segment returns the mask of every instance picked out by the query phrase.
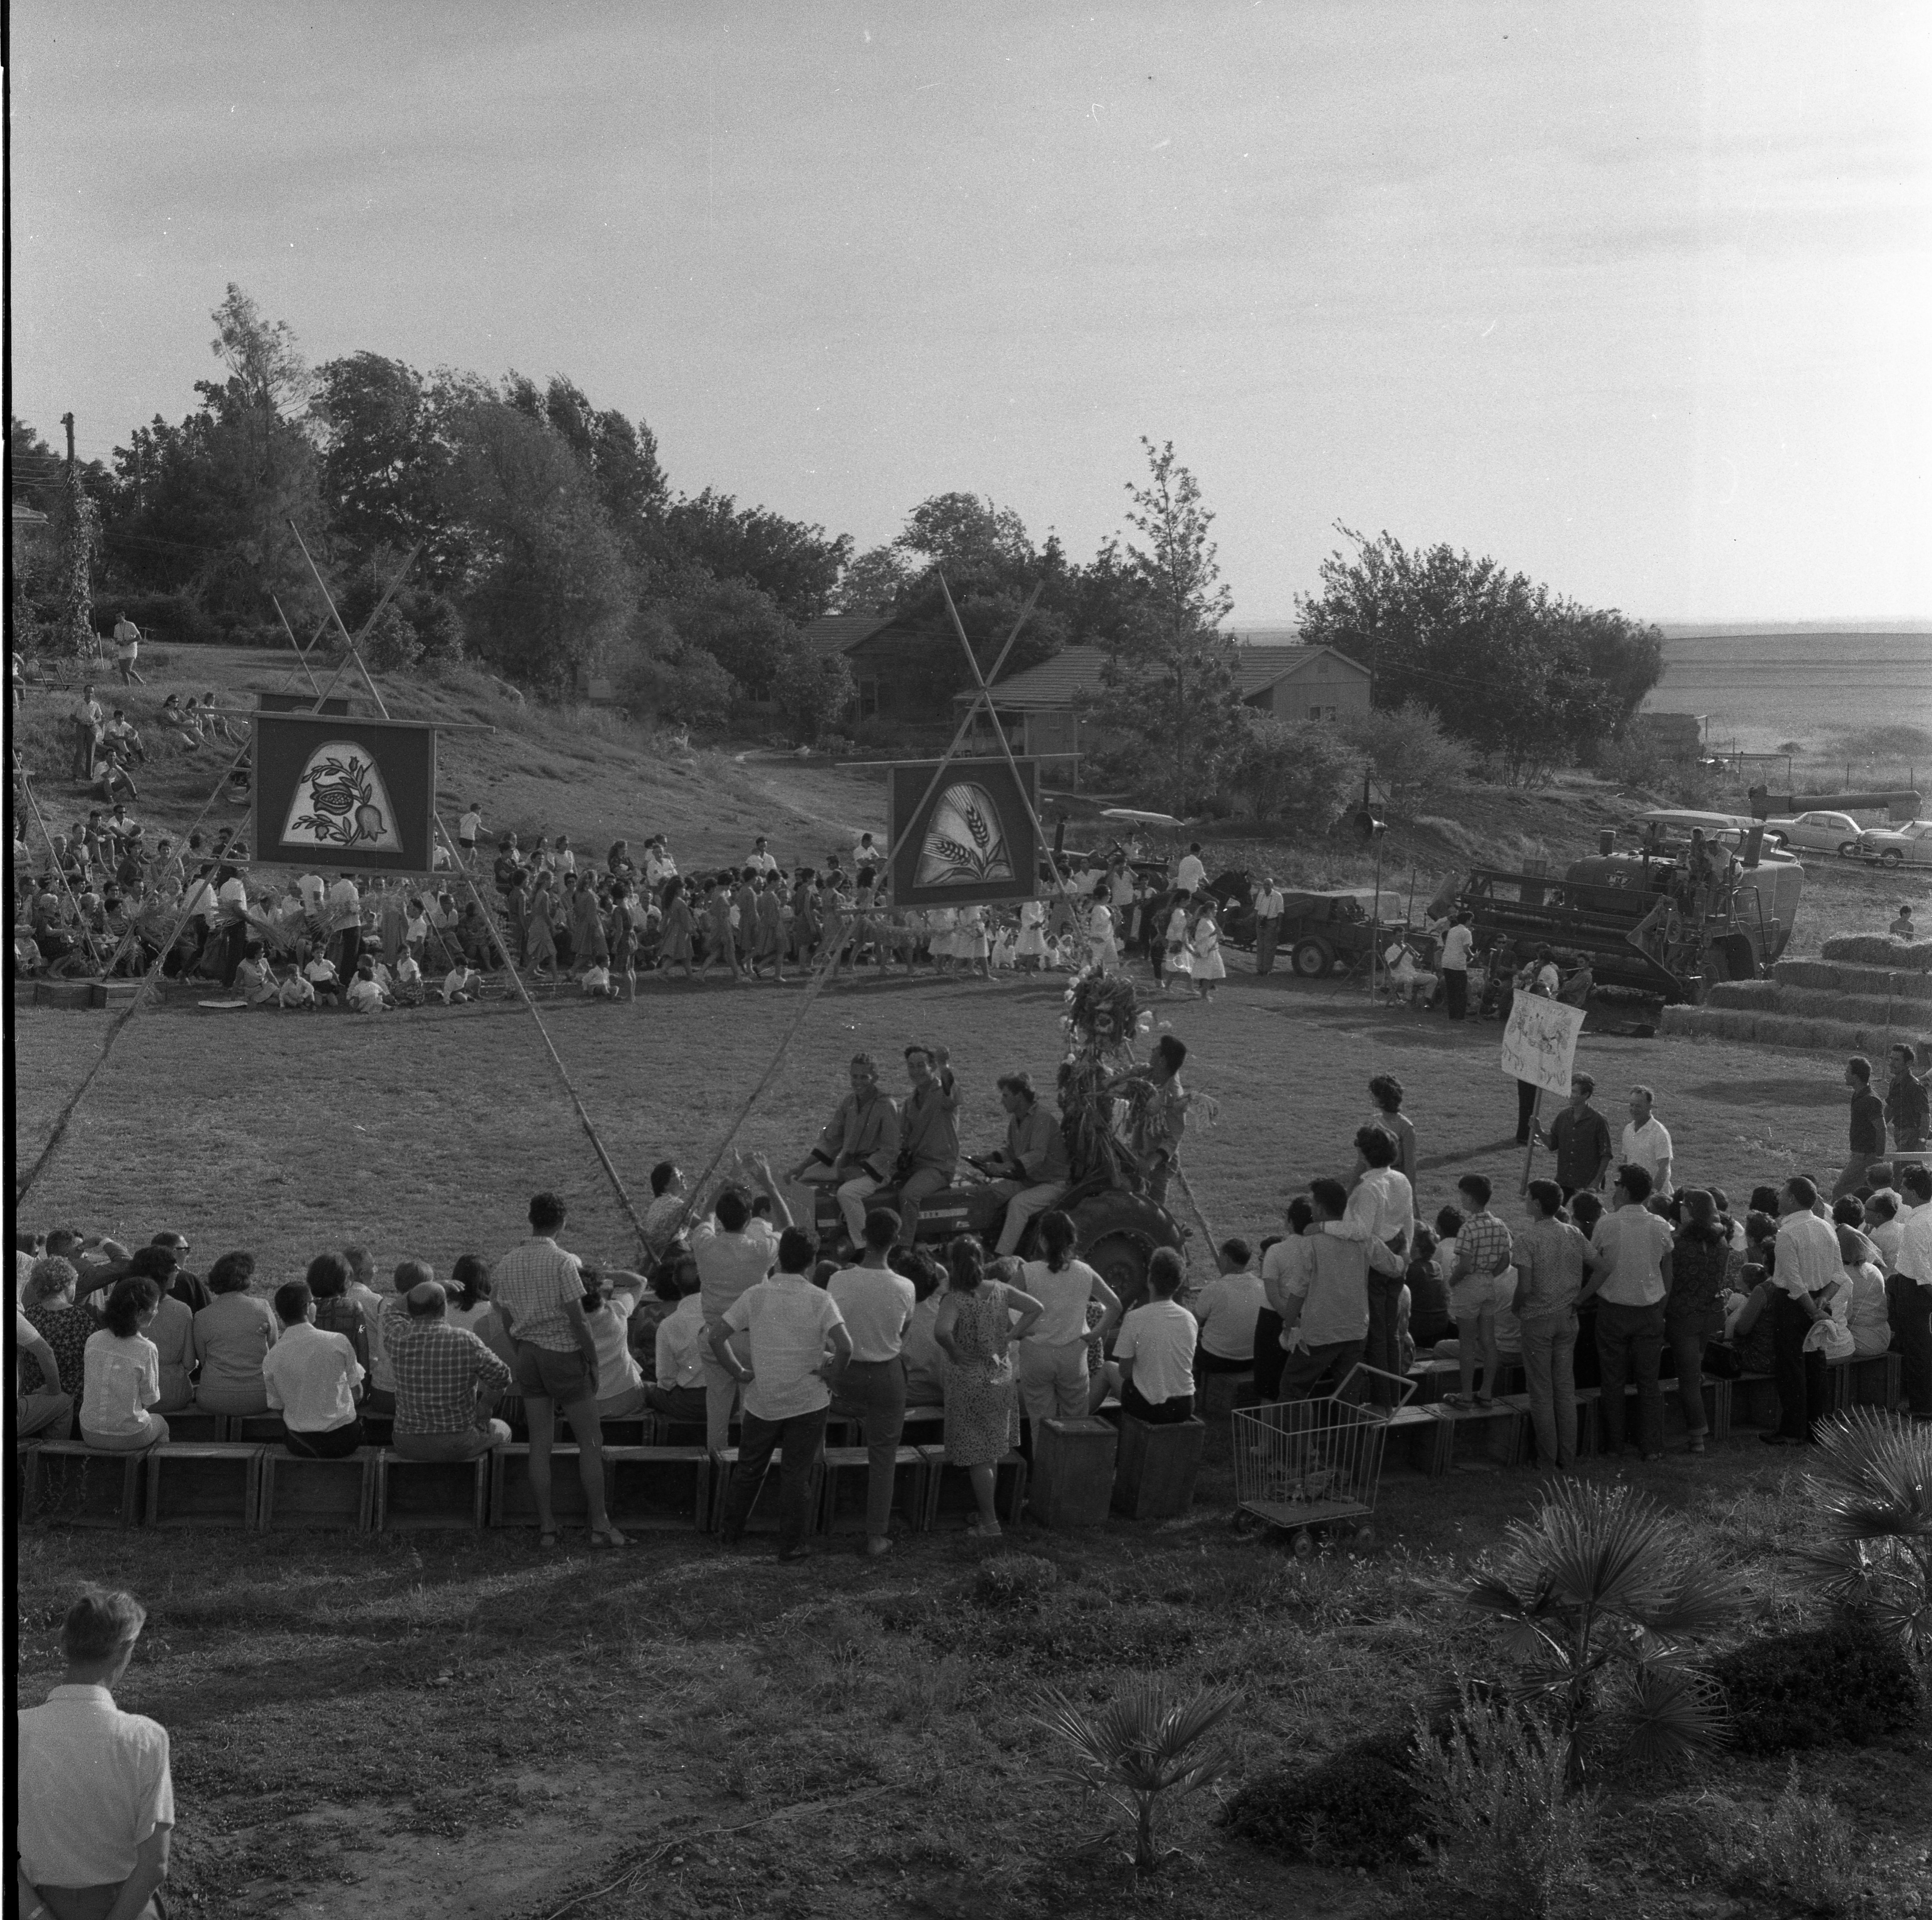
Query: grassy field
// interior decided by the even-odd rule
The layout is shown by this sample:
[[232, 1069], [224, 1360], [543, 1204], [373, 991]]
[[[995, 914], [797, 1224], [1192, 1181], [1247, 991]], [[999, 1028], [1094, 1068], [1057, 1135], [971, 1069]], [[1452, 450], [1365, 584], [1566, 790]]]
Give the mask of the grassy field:
[[[974, 1596], [977, 1550], [958, 1535], [910, 1538], [884, 1568], [839, 1555], [796, 1570], [660, 1535], [622, 1560], [540, 1557], [528, 1535], [363, 1538], [30, 1532], [20, 1537], [22, 1683], [29, 1696], [49, 1678], [48, 1633], [77, 1578], [127, 1583], [151, 1607], [154, 1628], [126, 1697], [175, 1730], [186, 1911], [209, 1916], [551, 1916], [574, 1893], [614, 1886], [572, 1916], [1167, 1914], [1384, 1913], [1400, 1890], [1275, 1865], [1190, 1813], [1176, 1835], [1198, 1862], [1138, 1895], [1105, 1847], [1100, 1811], [1052, 1778], [1031, 1706], [1046, 1684], [1097, 1699], [1130, 1667], [1241, 1686], [1238, 1776], [1390, 1719], [1480, 1637], [1430, 1588], [1529, 1502], [1528, 1472], [1468, 1471], [1438, 1483], [1393, 1467], [1384, 1483], [1376, 1558], [1305, 1565], [1232, 1532], [1226, 1439], [1217, 1433], [1190, 1520], [1066, 1538], [1024, 1529], [1010, 1545], [1052, 1560], [1058, 1581], [1036, 1613], [990, 1609]], [[387, 1017], [215, 1015], [185, 1005], [137, 1017], [25, 1213], [136, 1236], [175, 1225], [208, 1257], [244, 1245], [272, 1284], [321, 1248], [364, 1240], [380, 1261], [499, 1253], [518, 1236], [527, 1192], [554, 1185], [572, 1200], [572, 1245], [622, 1257], [626, 1236], [524, 1013], [508, 1004]], [[1370, 1009], [1352, 993], [1238, 972], [1216, 1007], [1161, 1007], [1194, 1050], [1189, 1078], [1220, 1110], [1189, 1149], [1195, 1189], [1216, 1232], [1268, 1230], [1286, 1191], [1343, 1164], [1371, 1072], [1398, 1072], [1421, 1131], [1424, 1203], [1439, 1204], [1466, 1168], [1513, 1180], [1513, 1091], [1496, 1068], [1496, 1032]], [[799, 992], [676, 987], [626, 1007], [556, 1002], [552, 1030], [626, 1177], [638, 1188], [656, 1156], [699, 1159], [775, 1045]], [[926, 983], [836, 988], [822, 998], [745, 1140], [778, 1157], [794, 1153], [830, 1104], [855, 1047], [891, 1054], [914, 1035], [947, 1041], [968, 1090], [968, 1143], [994, 1134], [993, 1075], [1016, 1063], [1048, 1074], [1058, 1054], [1058, 985]], [[1683, 1173], [1730, 1186], [1834, 1163], [1844, 1126], [1835, 1070], [1816, 1058], [1704, 1044], [1586, 1036], [1583, 1053], [1611, 1095], [1644, 1078], [1678, 1137]], [[1799, 1514], [1784, 1466], [1750, 1439], [1634, 1471], [1646, 1487], [1697, 1515], [1774, 1618], [1798, 1610], [1789, 1552]], [[29, 1157], [102, 1030], [88, 1016], [39, 1012], [16, 1019], [19, 1150]], [[1632, 1800], [1606, 1884], [1636, 1913], [1670, 1914], [1685, 1873], [1666, 1796]], [[1870, 1756], [1807, 1767], [1858, 1806], [1877, 1885], [1902, 1884], [1913, 1827], [1866, 1790]], [[1725, 1761], [1702, 1781], [1752, 1802], [1775, 1797], [1777, 1769]], [[1887, 1793], [1922, 1796], [1932, 1782], [1922, 1748], [1887, 1760]]]

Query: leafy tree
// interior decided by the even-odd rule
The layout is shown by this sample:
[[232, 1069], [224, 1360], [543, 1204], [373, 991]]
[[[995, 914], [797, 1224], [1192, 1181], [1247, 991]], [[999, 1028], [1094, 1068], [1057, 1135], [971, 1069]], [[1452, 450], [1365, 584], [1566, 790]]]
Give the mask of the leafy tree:
[[452, 423], [455, 453], [444, 486], [451, 512], [469, 528], [476, 555], [458, 597], [472, 646], [514, 676], [560, 691], [590, 673], [621, 637], [635, 602], [633, 575], [587, 475], [566, 442], [546, 424], [502, 401], [478, 401], [463, 409]]
[[802, 625], [826, 612], [840, 575], [851, 556], [853, 544], [849, 535], [829, 538], [822, 527], [786, 519], [763, 508], [740, 508], [733, 496], [708, 488], [696, 496], [683, 496], [662, 511], [663, 532], [679, 556], [706, 570], [716, 580], [743, 583], [764, 594], [787, 620]]
[[92, 581], [100, 549], [100, 511], [84, 490], [78, 464], [70, 466], [64, 478], [58, 565], [60, 610], [56, 644], [59, 650], [80, 657], [92, 657], [98, 648], [92, 613]]
[[1412, 553], [1385, 532], [1372, 541], [1343, 526], [1354, 554], [1333, 553], [1321, 565], [1322, 595], [1298, 603], [1304, 640], [1333, 645], [1372, 669], [1378, 705], [1395, 707], [1412, 700], [1429, 706], [1451, 734], [1498, 762], [1511, 779], [1524, 779], [1603, 741], [1619, 738], [1662, 670], [1661, 634], [1614, 613], [1586, 609], [1486, 558], [1478, 561], [1444, 544]]
[[1421, 795], [1439, 793], [1467, 780], [1469, 770], [1469, 750], [1449, 736], [1433, 712], [1421, 703], [1412, 702], [1393, 708], [1373, 708], [1365, 714], [1348, 716], [1339, 723], [1342, 738], [1360, 752], [1396, 804], [1406, 808]]
[[1361, 759], [1358, 750], [1335, 726], [1320, 723], [1285, 721], [1270, 714], [1254, 716], [1229, 759], [1226, 775], [1228, 786], [1242, 798], [1252, 818], [1291, 819], [1324, 829], [1343, 812], [1360, 778]]
[[1172, 811], [1182, 812], [1210, 791], [1245, 737], [1251, 716], [1241, 703], [1232, 648], [1218, 628], [1232, 607], [1208, 535], [1212, 521], [1192, 475], [1176, 461], [1171, 442], [1158, 448], [1143, 436], [1150, 470], [1147, 484], [1127, 487], [1133, 505], [1127, 517], [1144, 543], [1127, 549], [1138, 599], [1114, 637], [1100, 673], [1102, 690], [1097, 710], [1102, 725], [1144, 745], [1148, 789]]
[[892, 610], [911, 580], [914, 571], [896, 543], [888, 542], [862, 553], [846, 565], [833, 597], [835, 610], [847, 613], [884, 616]]
[[801, 645], [796, 648], [780, 672], [772, 687], [788, 728], [802, 743], [814, 743], [838, 724], [856, 703], [857, 690], [844, 656], [836, 653], [818, 653]]
[[286, 323], [264, 322], [252, 301], [233, 285], [213, 316], [218, 329], [212, 349], [228, 370], [226, 380], [196, 382], [201, 408], [174, 427], [157, 418], [116, 451], [107, 545], [118, 565], [140, 586], [188, 589], [224, 627], [271, 623], [270, 594], [288, 601], [310, 588], [308, 570], [289, 527], [291, 520], [306, 528], [314, 550], [323, 527], [319, 460], [305, 409], [314, 385]]
[[538, 406], [532, 406], [533, 384], [513, 373], [506, 383], [506, 396], [531, 417], [545, 420], [566, 443], [591, 478], [613, 529], [636, 558], [644, 553], [650, 517], [661, 510], [668, 493], [653, 433], [641, 421], [634, 426], [620, 412], [596, 409], [574, 383], [561, 375], [552, 377]]
[[382, 548], [402, 553], [419, 546], [418, 577], [441, 586], [460, 577], [468, 555], [460, 528], [452, 521], [442, 484], [453, 452], [444, 427], [448, 409], [419, 372], [400, 361], [364, 351], [327, 364], [321, 369], [313, 410], [322, 436], [320, 490], [334, 533], [351, 557], [362, 562]]
[[682, 646], [700, 648], [715, 658], [746, 695], [756, 699], [769, 698], [774, 681], [789, 666], [800, 646], [797, 631], [764, 592], [740, 580], [715, 580], [701, 571], [688, 577], [678, 597], [656, 603]]

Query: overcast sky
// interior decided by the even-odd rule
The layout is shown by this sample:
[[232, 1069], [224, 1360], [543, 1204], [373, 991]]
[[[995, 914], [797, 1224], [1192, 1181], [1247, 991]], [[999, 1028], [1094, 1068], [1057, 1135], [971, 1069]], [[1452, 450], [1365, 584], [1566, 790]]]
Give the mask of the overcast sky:
[[1287, 619], [1342, 523], [1484, 551], [1586, 601], [1660, 620], [1931, 615], [1932, 5], [1451, 3], [1451, 0], [1166, 0], [1165, 4], [586, 4], [429, 0], [231, 5], [19, 0], [11, 15], [14, 409], [53, 442], [70, 407], [83, 454], [104, 456], [137, 422], [188, 412], [212, 361], [208, 313], [232, 280], [292, 325], [312, 361], [364, 348], [418, 365], [572, 376], [595, 402], [647, 420], [676, 487], [713, 486], [874, 544], [935, 491], [987, 493], [1084, 558], [1117, 526], [1143, 434], [1172, 441], [1206, 493], [1240, 625]]

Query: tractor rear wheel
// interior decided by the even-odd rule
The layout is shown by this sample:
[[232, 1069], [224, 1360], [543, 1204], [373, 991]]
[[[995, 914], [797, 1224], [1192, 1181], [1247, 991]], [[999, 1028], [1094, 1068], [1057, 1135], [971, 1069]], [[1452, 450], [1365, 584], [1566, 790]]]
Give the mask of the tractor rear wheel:
[[1124, 1311], [1142, 1303], [1147, 1298], [1148, 1256], [1145, 1247], [1136, 1239], [1124, 1232], [1107, 1233], [1091, 1247], [1082, 1249], [1081, 1257], [1095, 1270], [1121, 1301]]
[[1333, 963], [1334, 956], [1326, 944], [1318, 939], [1310, 937], [1298, 941], [1292, 949], [1292, 963], [1294, 972], [1301, 977], [1315, 978], [1325, 976]]

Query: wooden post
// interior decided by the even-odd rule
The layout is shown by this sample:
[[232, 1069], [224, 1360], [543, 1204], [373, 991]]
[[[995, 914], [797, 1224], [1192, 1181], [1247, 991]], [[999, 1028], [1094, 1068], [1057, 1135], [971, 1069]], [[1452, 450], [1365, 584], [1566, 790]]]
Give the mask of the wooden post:
[[74, 466], [76, 456], [75, 443], [75, 416], [70, 410], [60, 417], [65, 433], [66, 448], [66, 467], [70, 473]]
[[1540, 1122], [1540, 1102], [1544, 1089], [1538, 1088], [1531, 1117], [1529, 1140], [1526, 1150], [1519, 1195], [1526, 1195], [1530, 1182]]

